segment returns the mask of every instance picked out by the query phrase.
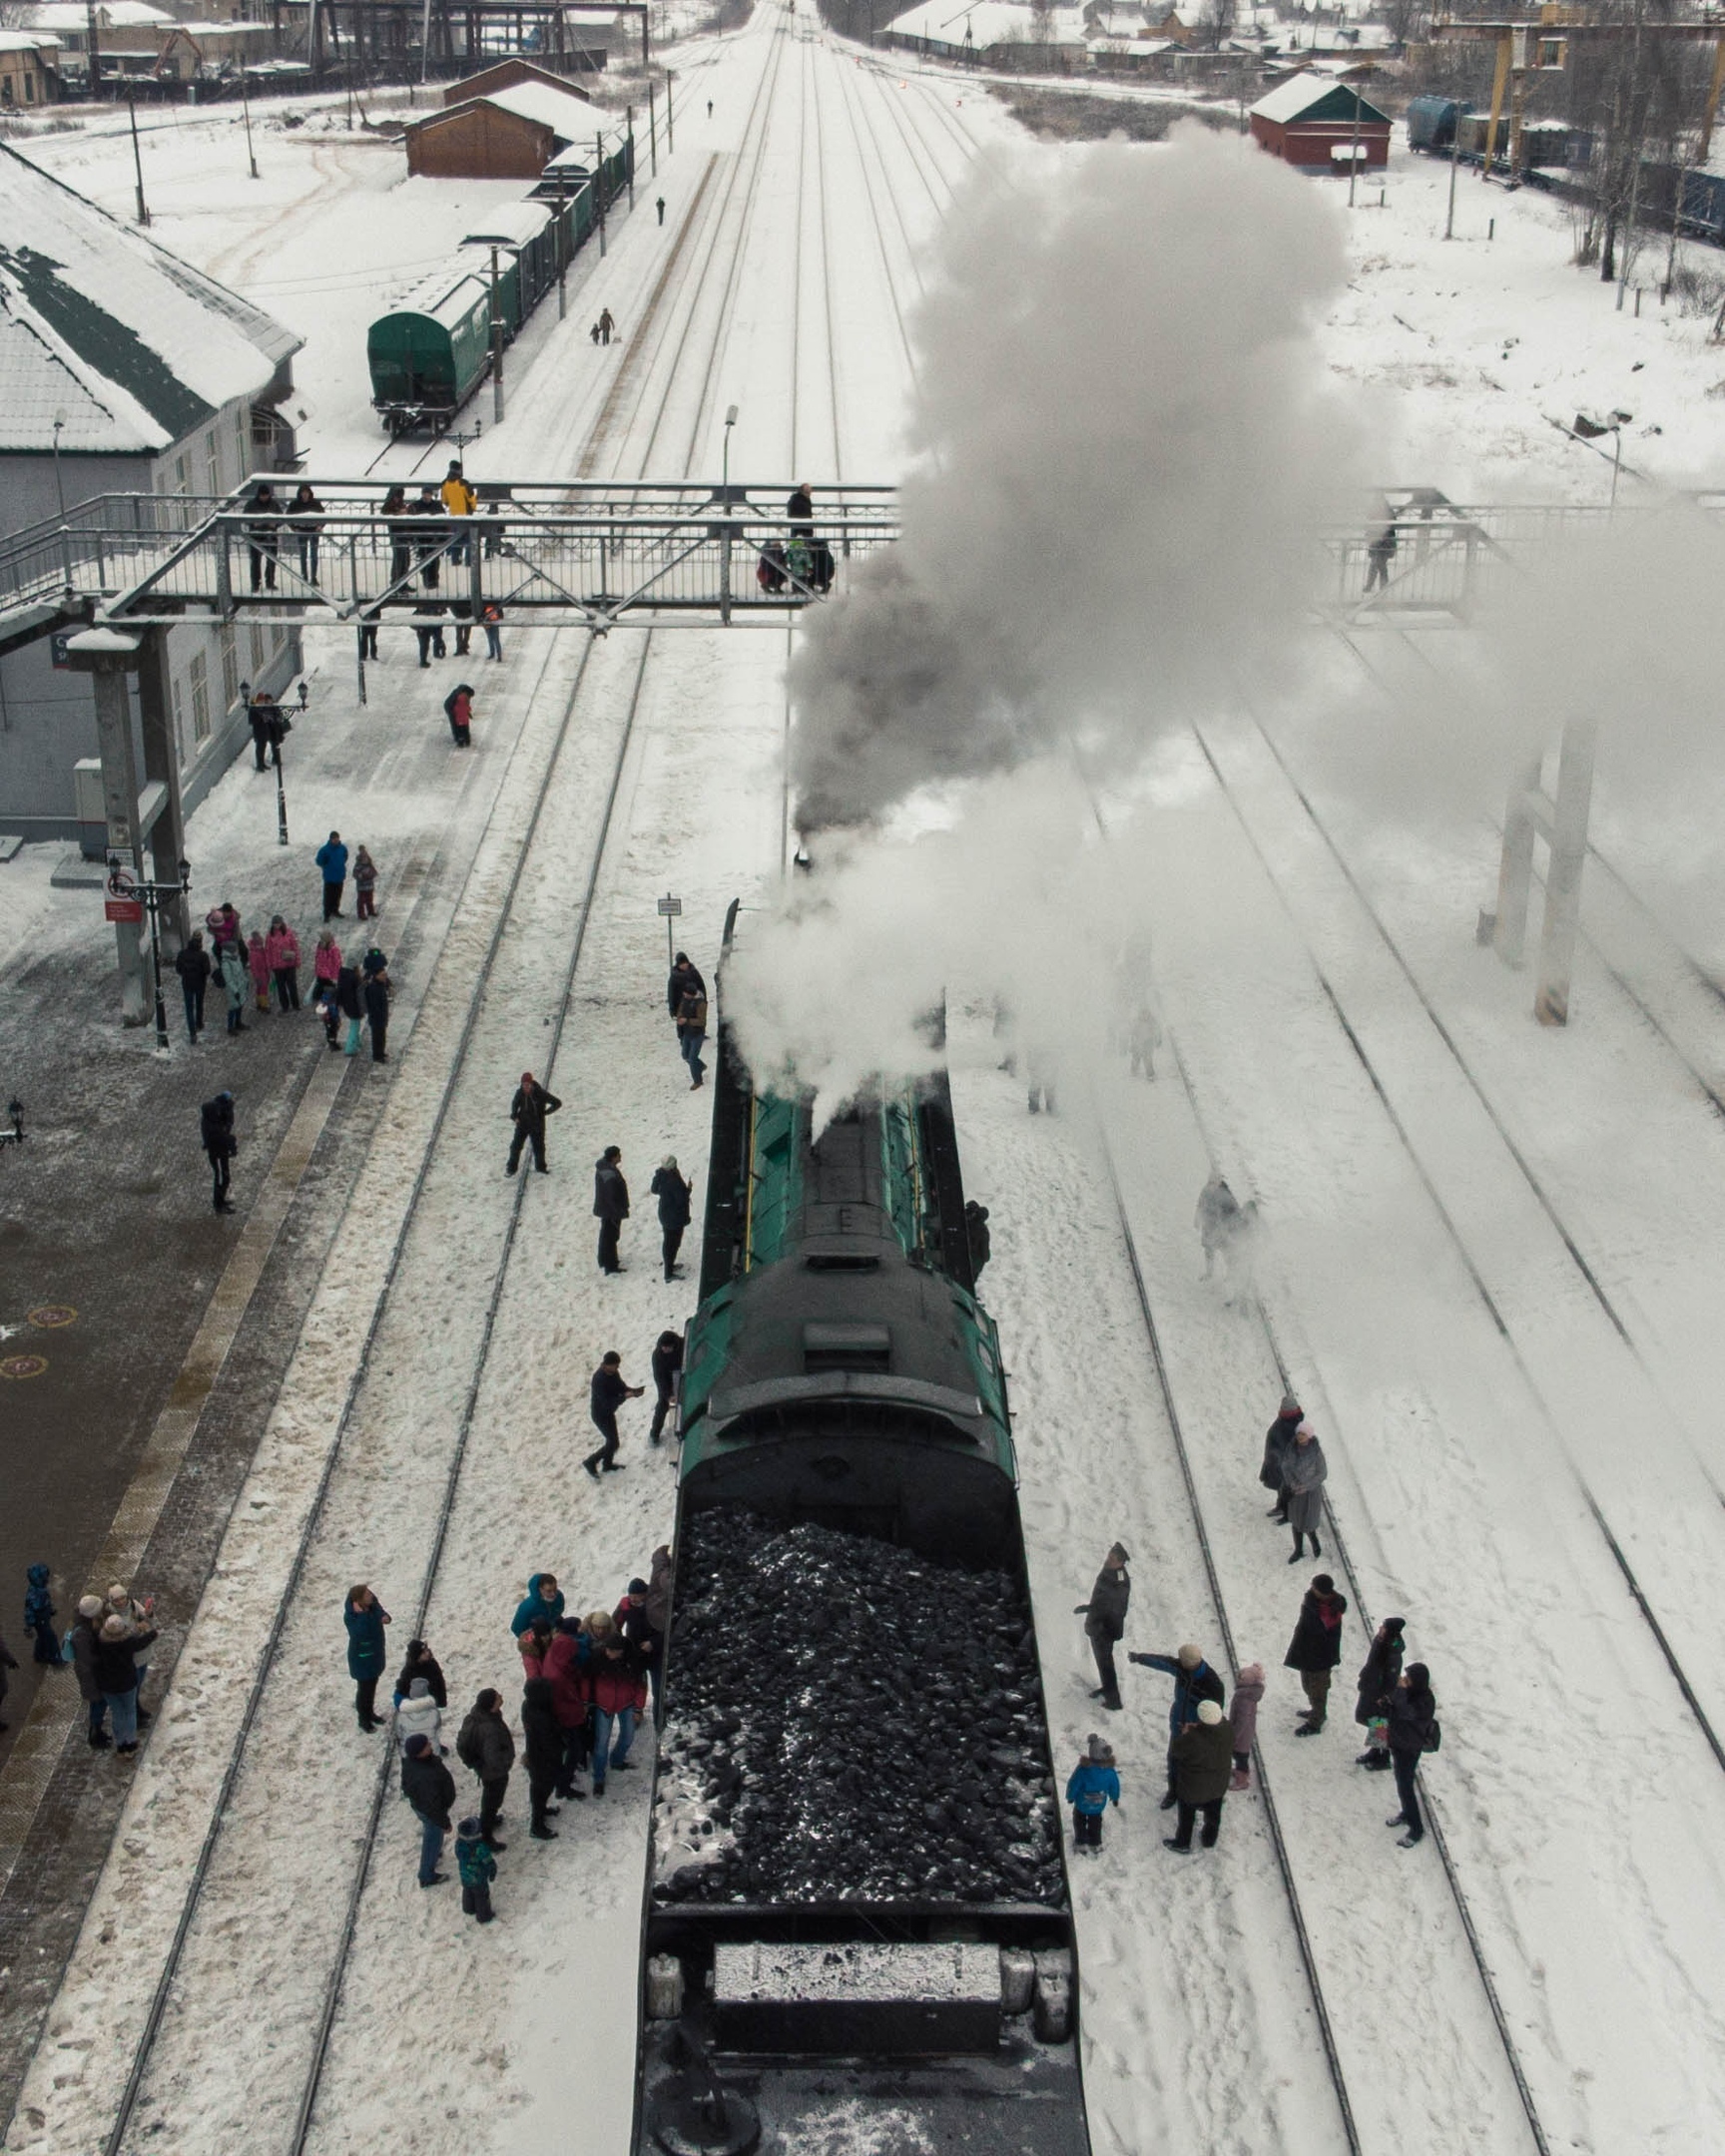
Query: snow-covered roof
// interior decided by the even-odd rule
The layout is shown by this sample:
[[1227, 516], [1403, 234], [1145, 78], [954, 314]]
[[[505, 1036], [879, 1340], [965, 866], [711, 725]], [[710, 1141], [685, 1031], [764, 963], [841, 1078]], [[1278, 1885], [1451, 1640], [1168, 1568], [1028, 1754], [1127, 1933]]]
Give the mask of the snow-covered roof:
[[922, 0], [922, 4], [895, 18], [887, 27], [893, 33], [930, 42], [963, 46], [968, 25], [970, 43], [978, 49], [996, 45], [1045, 43], [1076, 45], [1084, 43], [1086, 36], [1081, 7], [1056, 7], [1049, 9], [1046, 37], [1038, 37], [1032, 9], [1018, 0]]
[[0, 52], [35, 50], [59, 50], [61, 41], [58, 37], [42, 32], [5, 29], [0, 31]]
[[[146, 0], [98, 0], [96, 11], [98, 28], [122, 29], [173, 25], [175, 19], [169, 12], [148, 4]], [[87, 30], [89, 11], [84, 0], [44, 0], [30, 9], [25, 18], [28, 28], [84, 34]]]
[[302, 340], [247, 301], [184, 263], [0, 144], [0, 195], [6, 206], [0, 229], [0, 450], [52, 450], [56, 410], [66, 413], [59, 447], [85, 453], [150, 453], [186, 435], [231, 399], [262, 390]]
[[594, 130], [593, 109], [589, 102], [571, 93], [540, 82], [522, 82], [488, 92], [475, 102], [491, 105], [550, 129], [558, 136], [573, 141]]
[[[1335, 96], [1341, 86], [1335, 80], [1305, 70], [1276, 86], [1250, 108], [1252, 115], [1281, 125], [1296, 120], [1321, 100]], [[1359, 99], [1363, 112], [1382, 118], [1364, 99]], [[1351, 90], [1350, 94], [1358, 99], [1360, 93]]]

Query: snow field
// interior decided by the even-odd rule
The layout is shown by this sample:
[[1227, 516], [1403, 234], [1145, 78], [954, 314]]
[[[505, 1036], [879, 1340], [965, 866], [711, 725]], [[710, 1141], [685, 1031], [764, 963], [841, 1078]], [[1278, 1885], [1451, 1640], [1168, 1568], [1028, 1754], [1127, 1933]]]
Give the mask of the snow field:
[[[1369, 1579], [1373, 1537], [1384, 1551], [1374, 1605], [1406, 1613], [1415, 1650], [1430, 1661], [1452, 1741], [1430, 1775], [1465, 1887], [1478, 1898], [1494, 1880], [1507, 1921], [1478, 1920], [1549, 2134], [1604, 2148], [1663, 2135], [1669, 2146], [1702, 2149], [1718, 2132], [1700, 2063], [1717, 2034], [1718, 2008], [1706, 1971], [1721, 1890], [1714, 1850], [1725, 1787], [1577, 1489], [1564, 1446], [1590, 1433], [1556, 1424], [1488, 1314], [1402, 1141], [1335, 1021], [1283, 892], [1271, 881], [1194, 750], [1164, 770], [1160, 805], [1146, 808], [1132, 835], [1158, 865], [1159, 976], [1221, 1162], [1265, 1205], [1273, 1256], [1261, 1277], [1299, 1384], [1324, 1388], [1332, 1498]], [[1339, 987], [1367, 1044], [1389, 987], [1357, 969], [1374, 963], [1359, 930]], [[1259, 1402], [1241, 1435], [1240, 1485], [1254, 1498]], [[1609, 1978], [1596, 1971], [1599, 1936], [1613, 1939]], [[1494, 1270], [1511, 1268], [1513, 1247], [1478, 1254]], [[1440, 1086], [1429, 1048], [1417, 1077]]]

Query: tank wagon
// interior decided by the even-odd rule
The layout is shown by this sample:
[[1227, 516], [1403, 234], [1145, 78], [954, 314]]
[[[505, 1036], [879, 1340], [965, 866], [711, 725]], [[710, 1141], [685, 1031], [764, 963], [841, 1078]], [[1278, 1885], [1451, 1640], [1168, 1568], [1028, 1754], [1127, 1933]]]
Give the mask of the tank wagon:
[[497, 307], [505, 343], [510, 342], [598, 224], [598, 190], [608, 205], [628, 185], [634, 168], [631, 138], [597, 168], [567, 168], [555, 198], [532, 197], [491, 212], [448, 261], [419, 280], [392, 310], [372, 321], [367, 333], [367, 362], [374, 408], [391, 435], [443, 431], [490, 372], [492, 341], [492, 255], [497, 259]]
[[1022, 1546], [1009, 1410], [995, 1328], [975, 1296], [946, 1078], [883, 1088], [818, 1129], [809, 1098], [755, 1089], [721, 1027], [698, 1312], [687, 1333], [675, 1571], [642, 1938], [643, 2002], [633, 2145], [639, 2156], [784, 2156], [839, 2144], [1026, 2156], [1089, 2156], [1076, 2044], [1076, 1972], [1070, 1902]]

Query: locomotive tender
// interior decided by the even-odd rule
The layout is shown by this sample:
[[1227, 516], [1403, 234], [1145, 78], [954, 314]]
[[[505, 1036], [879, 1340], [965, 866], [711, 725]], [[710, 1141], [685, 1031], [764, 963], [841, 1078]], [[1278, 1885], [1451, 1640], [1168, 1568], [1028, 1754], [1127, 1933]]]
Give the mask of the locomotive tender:
[[[1024, 1563], [1010, 1422], [995, 1328], [975, 1297], [946, 1076], [883, 1087], [817, 1130], [809, 1097], [756, 1090], [721, 1025], [698, 1313], [687, 1331], [673, 1610], [665, 1657], [642, 1946], [643, 2009], [633, 2146], [639, 2156], [786, 2156], [815, 2147], [987, 2151], [987, 2156], [1089, 2156], [1078, 2059], [1074, 1933]], [[901, 1685], [907, 1636], [919, 1695], [937, 1686], [940, 1738], [924, 1745], [928, 1703]]]

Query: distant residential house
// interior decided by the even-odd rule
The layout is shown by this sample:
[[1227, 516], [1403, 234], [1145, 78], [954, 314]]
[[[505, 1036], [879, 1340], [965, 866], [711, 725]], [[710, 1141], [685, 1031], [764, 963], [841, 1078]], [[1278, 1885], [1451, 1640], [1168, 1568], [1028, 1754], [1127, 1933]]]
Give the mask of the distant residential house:
[[1249, 124], [1252, 135], [1267, 152], [1302, 170], [1312, 172], [1347, 171], [1357, 148], [1361, 167], [1382, 167], [1387, 164], [1391, 131], [1390, 117], [1366, 100], [1355, 87], [1305, 71], [1276, 86], [1250, 109]]
[[54, 101], [58, 96], [58, 60], [62, 42], [55, 35], [31, 30], [0, 29], [0, 110], [28, 110]]
[[587, 144], [598, 130], [591, 99], [571, 84], [550, 78], [510, 83], [411, 122], [404, 131], [409, 173], [434, 177], [538, 180], [554, 157], [574, 146]]
[[[233, 495], [253, 471], [257, 413], [280, 414], [292, 397], [291, 362], [301, 338], [0, 143], [0, 544], [31, 528], [54, 529], [62, 510], [108, 492], [184, 498], [184, 518], [196, 521], [204, 499]], [[42, 839], [80, 835], [76, 766], [98, 752], [90, 678], [58, 667], [50, 643], [37, 640], [0, 653], [0, 830]], [[300, 669], [297, 627], [287, 621], [239, 629], [176, 628], [169, 633], [169, 694], [182, 797], [189, 808], [202, 798], [247, 736], [241, 681], [280, 689]]]

